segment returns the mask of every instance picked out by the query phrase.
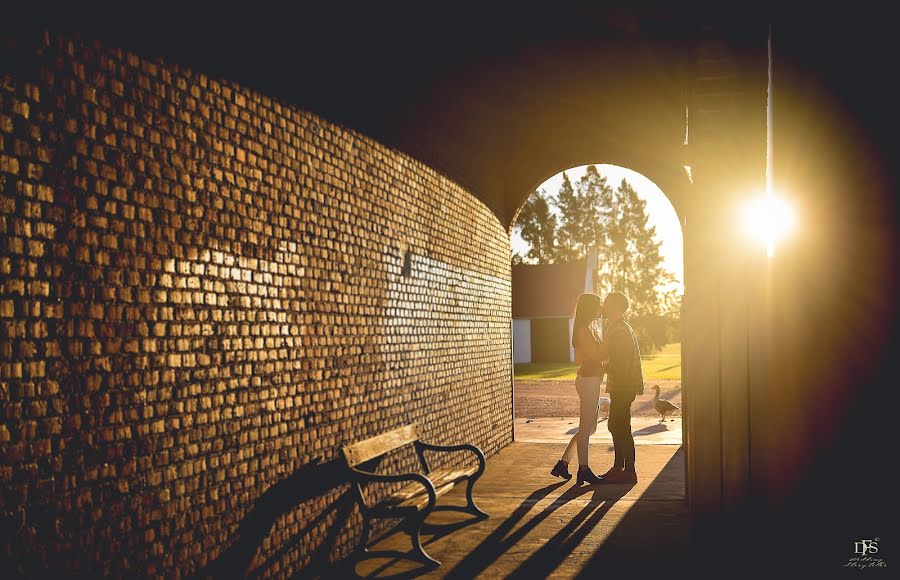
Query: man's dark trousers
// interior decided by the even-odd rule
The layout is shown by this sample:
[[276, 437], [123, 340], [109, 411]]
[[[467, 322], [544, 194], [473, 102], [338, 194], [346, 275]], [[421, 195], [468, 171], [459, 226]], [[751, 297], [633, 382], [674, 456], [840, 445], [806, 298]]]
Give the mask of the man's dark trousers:
[[635, 447], [631, 427], [631, 406], [636, 397], [636, 392], [622, 391], [620, 392], [610, 392], [610, 406], [608, 422], [608, 428], [612, 436], [615, 450], [615, 466], [634, 471], [635, 457]]

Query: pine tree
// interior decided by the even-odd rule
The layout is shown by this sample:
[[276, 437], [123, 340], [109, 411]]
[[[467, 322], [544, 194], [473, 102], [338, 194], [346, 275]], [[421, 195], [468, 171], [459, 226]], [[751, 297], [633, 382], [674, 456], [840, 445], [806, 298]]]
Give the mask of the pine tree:
[[574, 187], [565, 172], [559, 192], [554, 201], [560, 213], [559, 241], [556, 254], [558, 261], [572, 261], [585, 258], [591, 249], [595, 247], [600, 248], [608, 244], [607, 232], [610, 225], [613, 190], [595, 165], [590, 165]]
[[607, 230], [609, 242], [599, 257], [600, 269], [599, 277], [603, 293], [618, 290], [629, 296], [631, 305], [629, 315], [642, 343], [651, 351], [668, 343], [669, 325], [664, 308], [662, 287], [673, 281], [674, 277], [664, 269], [660, 249], [661, 243], [655, 240], [655, 227], [649, 226], [645, 201], [640, 198], [628, 182], [624, 178], [613, 194], [613, 203], [610, 209], [610, 223]]
[[[521, 237], [530, 247], [525, 256], [534, 263], [541, 264], [552, 263], [555, 255], [555, 243], [557, 224], [556, 216], [551, 212], [545, 192], [541, 190], [531, 195], [522, 208], [517, 221]], [[513, 258], [513, 263], [524, 263], [523, 257], [516, 254]]]
[[557, 195], [552, 200], [560, 213], [559, 226], [557, 232], [556, 261], [563, 262], [571, 262], [584, 256], [582, 240], [583, 236], [582, 227], [583, 222], [581, 201], [567, 174], [563, 171], [563, 180]]
[[614, 225], [612, 211], [614, 207], [613, 190], [607, 182], [606, 177], [602, 176], [595, 165], [589, 165], [576, 187], [580, 208], [579, 240], [582, 248], [579, 257], [585, 257], [591, 248], [597, 248], [601, 256], [609, 244], [609, 233]]
[[648, 217], [646, 213], [646, 202], [638, 196], [632, 187], [623, 179], [618, 191], [623, 217], [622, 224], [626, 241], [626, 249], [624, 262], [626, 266], [621, 273], [624, 285], [630, 292], [631, 300], [635, 306], [635, 313], [644, 314], [658, 310], [659, 302], [657, 287], [663, 280], [662, 258], [659, 251], [661, 243], [655, 240], [656, 228], [648, 225]]

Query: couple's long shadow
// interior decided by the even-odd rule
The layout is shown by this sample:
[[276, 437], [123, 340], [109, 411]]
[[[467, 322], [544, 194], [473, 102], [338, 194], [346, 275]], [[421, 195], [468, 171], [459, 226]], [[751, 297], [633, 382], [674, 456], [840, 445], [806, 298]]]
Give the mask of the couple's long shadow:
[[[651, 577], [663, 573], [680, 577], [693, 570], [691, 543], [691, 530], [687, 504], [684, 494], [684, 447], [678, 449], [652, 479], [637, 501], [633, 502], [602, 543], [585, 563], [575, 577], [580, 580], [621, 575], [631, 578]], [[708, 559], [710, 554], [700, 553], [701, 558]], [[716, 569], [717, 575], [721, 576], [721, 569]]]
[[534, 491], [515, 509], [511, 515], [492, 532], [471, 552], [447, 573], [446, 578], [472, 578], [481, 573], [502, 555], [521, 541], [529, 533], [561, 506], [583, 495], [593, 492], [590, 501], [563, 527], [510, 573], [509, 577], [525, 578], [546, 577], [556, 568], [573, 548], [578, 545], [608, 511], [631, 487], [623, 485], [607, 486], [572, 486], [522, 525], [515, 528], [538, 502], [566, 483], [558, 482]]

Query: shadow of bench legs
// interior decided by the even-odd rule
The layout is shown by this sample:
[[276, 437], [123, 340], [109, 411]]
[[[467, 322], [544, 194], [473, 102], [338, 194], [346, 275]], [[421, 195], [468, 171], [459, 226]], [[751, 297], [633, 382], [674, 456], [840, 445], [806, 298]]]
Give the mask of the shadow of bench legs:
[[363, 514], [362, 520], [361, 537], [356, 549], [357, 557], [361, 556], [369, 552], [367, 544], [371, 526], [370, 521], [371, 518]]

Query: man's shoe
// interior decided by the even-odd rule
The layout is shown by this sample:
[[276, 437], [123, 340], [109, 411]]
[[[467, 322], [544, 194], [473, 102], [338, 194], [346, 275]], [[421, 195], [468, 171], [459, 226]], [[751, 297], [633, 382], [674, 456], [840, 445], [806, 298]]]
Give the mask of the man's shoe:
[[637, 482], [636, 472], [632, 470], [617, 469], [614, 471], [612, 470], [603, 476], [603, 481], [614, 484], [625, 483], [633, 484]]
[[568, 465], [561, 460], [559, 460], [551, 471], [551, 475], [560, 477], [566, 480], [570, 480], [572, 476], [568, 469]]
[[605, 473], [601, 477], [605, 480], [610, 481], [615, 478], [619, 476], [624, 471], [621, 467], [613, 466]]
[[580, 465], [577, 474], [576, 484], [580, 486], [582, 482], [587, 482], [591, 484], [600, 484], [604, 483], [604, 480], [593, 473], [589, 467], [585, 465]]

